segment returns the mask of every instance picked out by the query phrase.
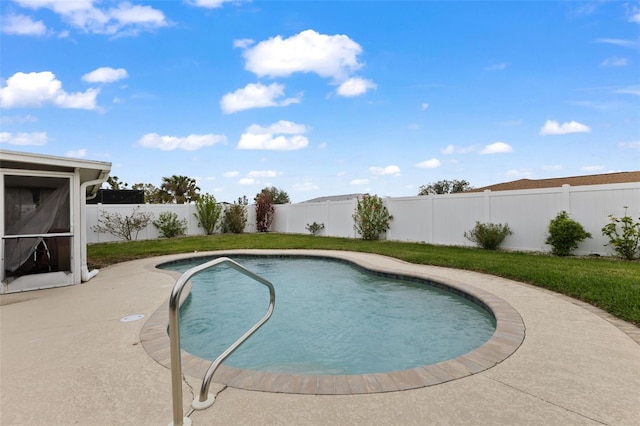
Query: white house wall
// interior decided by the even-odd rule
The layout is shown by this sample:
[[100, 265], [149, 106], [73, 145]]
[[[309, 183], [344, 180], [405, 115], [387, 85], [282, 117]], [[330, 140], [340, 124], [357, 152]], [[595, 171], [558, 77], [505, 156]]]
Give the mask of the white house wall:
[[[637, 220], [640, 216], [640, 183], [598, 185], [511, 191], [504, 191], [392, 198], [384, 198], [384, 203], [394, 217], [386, 237], [390, 240], [421, 242], [445, 245], [474, 245], [462, 235], [473, 228], [476, 222], [508, 223], [514, 234], [506, 239], [502, 247], [506, 249], [547, 252], [551, 249], [545, 242], [549, 221], [564, 209], [594, 237], [580, 244], [577, 254], [610, 254], [610, 248], [604, 246], [607, 242], [600, 229], [608, 223], [610, 214], [620, 217], [624, 214], [624, 206], [628, 207], [627, 213]], [[307, 234], [306, 225], [315, 222], [326, 225], [319, 235], [356, 238], [352, 217], [357, 200], [344, 201], [276, 205], [275, 219], [270, 229], [275, 232]], [[119, 240], [113, 236], [95, 233], [92, 229], [96, 224], [100, 209], [130, 215], [136, 205], [87, 205], [88, 243]], [[194, 205], [141, 205], [140, 210], [154, 213], [156, 219], [163, 211], [172, 211], [188, 221], [188, 235], [201, 235], [205, 232], [197, 226]], [[159, 239], [160, 233], [151, 225], [139, 233], [138, 239]], [[255, 207], [249, 204], [246, 232], [255, 232]]]

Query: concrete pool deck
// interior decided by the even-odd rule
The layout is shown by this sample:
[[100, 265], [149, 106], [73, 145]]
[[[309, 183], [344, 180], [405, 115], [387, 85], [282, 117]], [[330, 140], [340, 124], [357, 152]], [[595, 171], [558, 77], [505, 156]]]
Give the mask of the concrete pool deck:
[[[547, 424], [559, 425], [580, 424], [635, 425], [640, 417], [640, 330], [584, 303], [521, 283], [478, 273], [410, 264], [386, 257], [361, 253], [349, 253], [365, 262], [392, 269], [417, 270], [438, 279], [467, 283], [498, 296], [519, 311], [526, 328], [525, 341], [512, 355], [494, 367], [466, 377], [433, 386], [403, 391], [357, 395], [303, 395], [252, 391], [212, 384], [211, 392], [220, 392], [211, 408], [189, 414], [192, 392], [198, 393], [201, 378], [187, 376], [183, 390], [185, 410], [195, 425], [230, 424], [333, 424], [385, 424]], [[144, 259], [120, 264], [103, 269], [98, 276], [83, 285], [6, 295], [0, 297], [0, 425], [112, 425], [116, 424], [165, 425], [172, 420], [170, 371], [150, 357], [141, 343], [140, 333], [145, 323], [168, 298], [175, 279], [167, 273], [153, 268], [161, 262], [193, 254]], [[142, 321], [120, 322], [121, 317], [144, 313]]]

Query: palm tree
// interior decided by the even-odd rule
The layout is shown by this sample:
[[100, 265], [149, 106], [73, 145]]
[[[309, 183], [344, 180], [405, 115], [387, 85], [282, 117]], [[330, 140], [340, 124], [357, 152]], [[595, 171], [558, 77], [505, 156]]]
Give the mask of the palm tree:
[[170, 177], [163, 177], [162, 179], [161, 190], [165, 192], [169, 195], [171, 201], [177, 204], [183, 204], [198, 200], [200, 196], [198, 192], [200, 189], [196, 184], [195, 179], [185, 176], [174, 175]]

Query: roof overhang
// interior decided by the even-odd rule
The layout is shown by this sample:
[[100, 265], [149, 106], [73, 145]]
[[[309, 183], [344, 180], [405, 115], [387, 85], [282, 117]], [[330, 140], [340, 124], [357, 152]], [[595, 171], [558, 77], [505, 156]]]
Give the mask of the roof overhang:
[[100, 187], [102, 182], [106, 180], [111, 170], [111, 163], [54, 156], [40, 154], [20, 152], [4, 150], [0, 150], [0, 167], [3, 169], [12, 169], [42, 171], [67, 172], [75, 173], [78, 170], [81, 184], [87, 182], [96, 180], [101, 182], [87, 186], [87, 194], [91, 195], [96, 193]]

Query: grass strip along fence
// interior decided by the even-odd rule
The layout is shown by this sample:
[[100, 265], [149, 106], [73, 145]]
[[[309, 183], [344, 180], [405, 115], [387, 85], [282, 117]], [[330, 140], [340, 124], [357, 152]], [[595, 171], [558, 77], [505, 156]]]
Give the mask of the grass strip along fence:
[[546, 254], [484, 250], [475, 248], [446, 246], [388, 241], [367, 241], [354, 239], [291, 234], [261, 233], [257, 234], [222, 234], [165, 239], [93, 244], [88, 246], [88, 263], [91, 268], [98, 268], [126, 261], [153, 256], [200, 251], [238, 249], [312, 249], [344, 250], [379, 254], [418, 264], [440, 266], [481, 272], [523, 282], [558, 292], [596, 306], [619, 318], [640, 326], [640, 261], [625, 261], [610, 257], [557, 257]]

